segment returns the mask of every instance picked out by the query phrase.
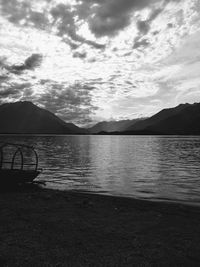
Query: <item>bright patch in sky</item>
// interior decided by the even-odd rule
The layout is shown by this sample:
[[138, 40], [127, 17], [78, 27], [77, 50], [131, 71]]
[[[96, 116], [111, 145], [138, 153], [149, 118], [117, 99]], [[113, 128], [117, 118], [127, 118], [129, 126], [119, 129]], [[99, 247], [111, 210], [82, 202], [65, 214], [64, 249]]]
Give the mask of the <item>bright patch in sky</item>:
[[102, 120], [133, 118], [152, 115], [162, 109], [186, 102], [192, 103], [200, 101], [200, 51], [199, 47], [200, 39], [200, 4], [198, 0], [106, 0], [73, 0], [0, 0], [0, 97], [1, 103], [23, 100], [28, 100], [55, 113], [68, 122], [73, 122], [79, 125], [85, 125]]

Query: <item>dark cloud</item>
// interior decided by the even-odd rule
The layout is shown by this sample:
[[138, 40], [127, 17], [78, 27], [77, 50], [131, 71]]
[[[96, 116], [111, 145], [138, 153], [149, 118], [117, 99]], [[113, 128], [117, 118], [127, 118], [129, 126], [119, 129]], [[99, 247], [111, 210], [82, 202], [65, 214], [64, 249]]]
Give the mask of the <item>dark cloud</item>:
[[174, 26], [174, 24], [172, 23], [168, 23], [167, 26], [169, 28], [173, 28]]
[[140, 34], [145, 35], [149, 32], [150, 28], [150, 25], [148, 21], [139, 21], [141, 20], [137, 21], [137, 24], [136, 24]]
[[[91, 121], [91, 115], [98, 109], [92, 102], [92, 96], [91, 92], [95, 89], [94, 85], [87, 84], [75, 83], [74, 85], [68, 86], [64, 83], [59, 83], [48, 79], [44, 80], [44, 79], [37, 84], [32, 84], [28, 82], [21, 83], [8, 81], [2, 85], [0, 79], [0, 103], [10, 102], [18, 100], [27, 101], [31, 101], [42, 106], [46, 109], [58, 115], [59, 117], [67, 122], [73, 122], [82, 125], [86, 124]], [[44, 86], [43, 94], [35, 94], [33, 88], [33, 87], [37, 86]]]
[[29, 10], [29, 15], [27, 16], [27, 20], [26, 25], [29, 26], [34, 26], [40, 29], [46, 29], [48, 27], [49, 21], [47, 16], [45, 16], [45, 14], [40, 12], [30, 11]]
[[[136, 24], [138, 30], [138, 34], [135, 39], [134, 42], [133, 48], [136, 49], [140, 47], [146, 47], [149, 45], [149, 41], [146, 40], [148, 39], [144, 39], [144, 36], [147, 35], [151, 28], [151, 24], [164, 9], [167, 3], [166, 0], [161, 8], [153, 9], [151, 13], [150, 14], [149, 18], [145, 20], [138, 20]], [[155, 31], [154, 34], [155, 35], [156, 35]]]
[[147, 39], [144, 39], [140, 40], [135, 40], [133, 47], [133, 49], [137, 49], [141, 47], [144, 47], [142, 48], [149, 46], [150, 44], [148, 40]]
[[11, 23], [25, 26], [34, 27], [41, 29], [48, 29], [51, 27], [56, 27], [58, 36], [63, 37], [63, 40], [67, 42], [73, 49], [78, 47], [82, 44], [85, 43], [95, 48], [100, 49], [104, 49], [105, 45], [97, 43], [93, 41], [87, 39], [77, 34], [77, 28], [75, 22], [75, 17], [78, 13], [78, 11], [72, 11], [70, 6], [63, 4], [59, 4], [51, 9], [50, 12], [54, 22], [50, 22], [47, 12], [42, 12], [44, 13], [33, 11], [31, 6], [31, 2], [25, 1], [19, 2], [16, 0], [0, 0], [0, 11]]
[[70, 38], [67, 36], [65, 36], [65, 38], [64, 36], [62, 40], [70, 46], [71, 50], [75, 50], [75, 49], [79, 48], [80, 44], [79, 42], [74, 41]]
[[17, 89], [12, 90], [14, 89], [12, 88], [5, 88], [7, 89], [0, 90], [0, 97], [2, 98], [6, 98], [10, 96], [14, 96], [13, 95], [15, 96], [20, 94], [19, 93]]
[[90, 40], [86, 40], [85, 43], [87, 43], [87, 44], [92, 46], [97, 49], [101, 49], [102, 50], [106, 48], [106, 45], [98, 43], [95, 42]]
[[67, 122], [73, 122], [79, 124], [83, 124], [87, 123], [92, 119], [90, 117], [97, 108], [92, 104], [91, 92], [95, 87], [85, 84], [76, 84], [67, 87], [64, 83], [62, 84], [52, 81], [43, 81], [48, 87], [48, 91], [37, 97], [33, 100], [38, 103], [47, 109], [56, 114], [61, 118]]
[[159, 31], [154, 31], [153, 33], [152, 31], [152, 35], [156, 36], [157, 35], [161, 32]]
[[28, 88], [31, 87], [31, 83], [27, 82], [25, 83], [11, 83], [9, 89], [13, 89], [14, 91], [14, 89], [19, 91], [22, 92], [23, 90]]
[[93, 33], [98, 37], [101, 37], [106, 35], [108, 36], [112, 36], [118, 33], [119, 30], [125, 28], [129, 23], [129, 17], [128, 17], [125, 15], [122, 16], [109, 18], [109, 17], [104, 19], [100, 16], [97, 16], [97, 15], [91, 19], [90, 22], [90, 28]]
[[19, 75], [23, 73], [23, 71], [28, 70], [33, 70], [38, 67], [39, 67], [42, 61], [42, 55], [40, 54], [33, 54], [25, 60], [25, 62], [19, 65], [9, 65], [7, 62], [5, 56], [4, 58], [0, 58], [0, 69], [2, 69], [4, 73], [3, 75], [1, 74], [0, 76], [3, 78], [7, 78], [9, 77], [9, 73], [11, 73]]
[[1, 84], [0, 95], [0, 103], [8, 102], [12, 100], [20, 100], [24, 98], [24, 97], [27, 99], [28, 94], [30, 97], [31, 85], [30, 83], [16, 83], [8, 82], [7, 84], [3, 86]]
[[6, 17], [11, 23], [16, 24], [27, 26], [33, 26], [42, 29], [46, 29], [44, 28], [48, 27], [49, 21], [48, 16], [46, 16], [46, 14], [39, 12], [33, 11], [31, 7], [31, 3], [30, 1], [4, 0], [0, 0], [0, 9], [2, 14], [6, 16]]
[[[121, 30], [122, 30], [129, 25], [132, 17], [133, 11], [139, 11], [147, 7], [153, 10], [148, 20], [138, 23], [139, 27], [145, 32], [147, 33], [150, 27], [151, 22], [162, 12], [164, 6], [166, 6], [168, 2], [177, 1], [181, 1], [179, 0], [125, 0], [127, 1], [121, 0], [83, 0], [85, 1], [80, 1], [81, 3], [79, 7], [79, 14], [80, 18], [85, 19], [89, 22], [90, 29], [97, 37], [108, 36], [112, 36], [117, 34]], [[159, 5], [162, 8], [158, 8]]]
[[42, 55], [40, 54], [33, 54], [29, 57], [28, 57], [22, 65], [13, 65], [11, 68], [11, 70], [18, 72], [20, 72], [26, 70], [33, 70], [38, 67], [39, 67], [42, 61]]
[[23, 19], [26, 18], [29, 12], [30, 7], [28, 2], [19, 2], [16, 0], [8, 0], [10, 1], [4, 0], [0, 0], [0, 6], [2, 14], [6, 15], [7, 19], [11, 22], [17, 24]]
[[43, 85], [47, 83], [51, 83], [51, 80], [49, 79], [41, 79], [40, 82], [41, 85]]
[[[68, 34], [68, 36], [70, 36], [72, 40], [71, 44], [75, 45], [75, 48], [78, 47], [83, 44], [87, 44], [97, 49], [104, 49], [105, 47], [105, 45], [94, 42], [95, 41], [88, 40], [85, 38], [81, 36], [76, 34], [75, 28], [73, 29], [72, 30], [73, 26], [70, 31], [63, 33], [63, 35]], [[65, 40], [65, 39], [66, 38], [62, 39]], [[75, 40], [75, 43], [74, 42]]]
[[146, 35], [149, 31], [150, 30], [152, 21], [156, 19], [158, 15], [162, 12], [165, 6], [165, 4], [162, 8], [154, 9], [151, 13], [148, 19], [146, 20], [141, 20], [137, 21], [137, 26], [139, 33], [139, 35]]
[[4, 66], [5, 60], [6, 62], [6, 57], [2, 56], [0, 58], [0, 67]]
[[0, 82], [6, 81], [8, 78], [8, 76], [6, 75], [0, 75]]
[[[32, 10], [31, 1], [5, 0], [0, 0], [0, 11], [11, 23], [34, 27], [42, 29], [53, 27], [57, 30], [56, 34], [69, 44], [72, 49], [75, 49], [84, 43], [98, 49], [104, 49], [105, 45], [88, 39], [81, 36], [77, 33], [78, 29], [76, 22], [84, 21], [88, 23], [91, 30], [97, 37], [108, 36], [113, 36], [130, 24], [130, 20], [132, 16], [132, 11], [141, 10], [146, 7], [152, 8], [153, 10], [148, 20], [144, 21], [138, 21], [137, 26], [141, 34], [145, 34], [149, 31], [151, 22], [162, 12], [162, 8], [156, 8], [156, 4], [160, 6], [160, 3], [166, 4], [171, 1], [181, 1], [179, 0], [125, 0], [77, 0], [72, 10], [71, 5], [65, 4], [58, 4], [49, 11], [39, 12]], [[46, 1], [47, 7], [49, 1]]]
[[50, 12], [53, 18], [53, 23], [54, 25], [57, 24], [57, 29], [59, 37], [60, 36], [67, 34], [70, 36], [76, 33], [75, 24], [74, 15], [75, 15], [74, 11], [71, 11], [71, 9], [69, 5], [59, 4], [58, 5], [52, 8]]
[[[105, 45], [97, 43], [93, 41], [87, 39], [77, 34], [77, 29], [78, 31], [75, 21], [75, 16], [77, 16], [77, 11], [71, 10], [71, 8], [69, 5], [59, 4], [57, 6], [51, 9], [51, 14], [53, 17], [53, 25], [57, 24], [57, 34], [62, 37], [64, 37], [63, 40], [65, 40], [69, 43], [70, 47], [72, 45], [76, 47], [79, 46], [84, 43], [98, 49], [102, 49], [105, 48]], [[70, 36], [71, 40], [69, 38]]]
[[42, 55], [40, 54], [33, 54], [25, 60], [25, 62], [19, 65], [10, 65], [7, 63], [5, 58], [1, 59], [0, 60], [0, 68], [1, 68], [5, 71], [16, 74], [20, 75], [23, 71], [28, 70], [33, 70], [38, 67], [39, 67], [42, 61]]
[[119, 30], [121, 30], [128, 26], [130, 22], [131, 15], [134, 10], [140, 10], [146, 7], [150, 7], [157, 2], [159, 2], [159, 0], [118, 0], [102, 1], [101, 4], [97, 1], [94, 0], [93, 3], [99, 4], [98, 5], [94, 10], [94, 14], [89, 21], [91, 30], [95, 35], [100, 37], [101, 36], [109, 35], [111, 36], [117, 34]]
[[76, 51], [75, 53], [74, 51], [73, 57], [76, 58], [85, 59], [87, 57], [87, 53], [85, 52], [80, 52]]

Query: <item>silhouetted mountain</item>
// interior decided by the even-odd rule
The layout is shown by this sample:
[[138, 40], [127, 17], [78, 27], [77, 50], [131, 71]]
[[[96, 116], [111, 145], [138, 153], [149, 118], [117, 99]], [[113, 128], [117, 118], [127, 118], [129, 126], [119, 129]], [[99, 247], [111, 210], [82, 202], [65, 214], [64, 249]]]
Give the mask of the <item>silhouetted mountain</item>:
[[92, 127], [88, 129], [89, 133], [95, 134], [97, 133], [104, 132], [108, 133], [113, 132], [120, 132], [124, 131], [130, 126], [134, 125], [135, 123], [144, 119], [140, 118], [140, 119], [127, 120], [113, 121], [106, 121], [100, 122], [96, 124]]
[[71, 123], [67, 123], [62, 120], [52, 113], [44, 109], [38, 107], [30, 102], [25, 101], [23, 102], [19, 102], [3, 104], [0, 107], [0, 133], [9, 133], [32, 134], [76, 134], [84, 132], [84, 130]]
[[200, 103], [195, 103], [193, 104], [182, 104], [174, 108], [165, 109], [156, 114], [150, 118], [136, 123], [130, 127], [127, 128], [126, 132], [130, 133], [141, 132], [150, 132], [162, 134], [186, 134], [184, 135], [193, 134], [200, 134]]

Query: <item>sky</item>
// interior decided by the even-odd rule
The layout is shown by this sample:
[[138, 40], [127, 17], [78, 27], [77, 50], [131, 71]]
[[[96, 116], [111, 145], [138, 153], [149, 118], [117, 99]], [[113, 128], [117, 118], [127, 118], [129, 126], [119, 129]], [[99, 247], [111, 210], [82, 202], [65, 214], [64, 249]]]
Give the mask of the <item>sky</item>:
[[170, 108], [182, 103], [189, 103], [200, 102], [200, 0], [36, 0], [0, 0], [0, 104], [9, 102], [24, 101], [31, 101], [35, 104], [52, 112], [67, 122], [72, 122], [80, 126], [84, 126], [103, 120], [114, 120], [131, 119], [150, 116], [164, 108]]

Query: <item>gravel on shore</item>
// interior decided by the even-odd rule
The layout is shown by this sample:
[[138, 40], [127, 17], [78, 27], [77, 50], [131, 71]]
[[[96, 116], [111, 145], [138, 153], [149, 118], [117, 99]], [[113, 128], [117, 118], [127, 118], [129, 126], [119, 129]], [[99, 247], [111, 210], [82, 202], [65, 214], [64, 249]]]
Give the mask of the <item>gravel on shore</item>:
[[0, 266], [13, 267], [18, 266], [55, 267], [67, 266], [71, 267], [106, 266], [110, 267], [115, 266], [199, 266], [200, 262], [200, 208], [178, 204], [155, 202], [91, 194], [69, 191], [65, 192], [39, 188], [35, 186], [26, 186], [28, 187], [1, 190], [0, 195]]

